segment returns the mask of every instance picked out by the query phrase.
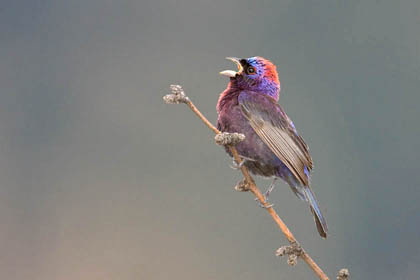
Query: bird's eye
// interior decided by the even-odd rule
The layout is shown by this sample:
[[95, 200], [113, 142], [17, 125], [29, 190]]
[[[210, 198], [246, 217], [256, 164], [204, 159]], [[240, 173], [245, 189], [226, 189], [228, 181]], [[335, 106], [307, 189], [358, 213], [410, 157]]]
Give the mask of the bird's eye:
[[246, 73], [249, 74], [254, 74], [256, 70], [254, 67], [250, 66], [246, 69]]

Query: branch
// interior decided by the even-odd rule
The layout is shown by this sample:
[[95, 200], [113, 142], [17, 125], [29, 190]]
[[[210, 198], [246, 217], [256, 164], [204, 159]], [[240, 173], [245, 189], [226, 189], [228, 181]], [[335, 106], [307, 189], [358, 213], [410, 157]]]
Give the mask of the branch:
[[[236, 135], [228, 133], [223, 133], [213, 126], [185, 94], [184, 91], [180, 85], [172, 85], [170, 86], [172, 93], [163, 97], [164, 101], [169, 104], [177, 104], [184, 103], [202, 120], [204, 124], [216, 134], [216, 143], [224, 145], [230, 144], [228, 146], [238, 167], [239, 167], [244, 177], [244, 181], [240, 182], [235, 188], [236, 190], [245, 191], [249, 191], [253, 193], [260, 203], [267, 211], [291, 244], [290, 246], [284, 246], [278, 249], [276, 255], [280, 256], [287, 255], [289, 256], [288, 261], [289, 265], [295, 265], [298, 257], [304, 260], [308, 265], [321, 280], [328, 280], [329, 278], [302, 247], [301, 247], [292, 233], [273, 208], [265, 199], [248, 170], [242, 163], [242, 161], [234, 145], [244, 139], [244, 135], [235, 133]], [[348, 271], [342, 273], [344, 269], [342, 269], [336, 279], [348, 279]]]

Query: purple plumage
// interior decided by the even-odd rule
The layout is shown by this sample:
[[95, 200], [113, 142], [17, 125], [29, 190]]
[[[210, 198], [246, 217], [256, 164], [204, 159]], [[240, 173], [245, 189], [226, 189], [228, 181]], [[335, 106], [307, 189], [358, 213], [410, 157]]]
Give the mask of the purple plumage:
[[[217, 128], [224, 132], [237, 132], [242, 133], [246, 136], [245, 140], [236, 146], [239, 153], [245, 160], [245, 166], [254, 174], [267, 177], [281, 178], [287, 183], [298, 197], [309, 202], [319, 234], [326, 239], [327, 233], [327, 225], [310, 186], [310, 173], [313, 164], [308, 148], [303, 139], [297, 132], [293, 123], [277, 102], [279, 98], [280, 84], [275, 65], [260, 56], [246, 59], [228, 58], [236, 63], [238, 67], [238, 71], [227, 70], [220, 73], [231, 78], [226, 90], [221, 94], [217, 104], [218, 118]], [[231, 155], [229, 149], [225, 150]]]

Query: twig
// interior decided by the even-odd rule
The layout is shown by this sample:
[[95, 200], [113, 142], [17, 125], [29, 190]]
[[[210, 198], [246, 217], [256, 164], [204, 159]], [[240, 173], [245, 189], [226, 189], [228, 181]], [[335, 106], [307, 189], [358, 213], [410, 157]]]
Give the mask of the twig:
[[[220, 144], [231, 143], [228, 146], [238, 167], [239, 166], [245, 180], [241, 182], [234, 188], [241, 191], [250, 191], [254, 194], [261, 204], [271, 216], [292, 246], [282, 247], [277, 250], [277, 255], [289, 255], [288, 263], [291, 265], [295, 265], [298, 257], [304, 260], [308, 265], [321, 280], [328, 280], [329, 278], [299, 244], [291, 232], [273, 208], [265, 199], [262, 193], [256, 185], [254, 180], [245, 166], [241, 164], [241, 159], [235, 147], [233, 146], [235, 142], [231, 140], [226, 140], [224, 136], [219, 139]], [[210, 123], [185, 94], [181, 86], [177, 85], [171, 85], [172, 94], [167, 95], [163, 97], [164, 101], [169, 104], [175, 104], [184, 103], [203, 121], [206, 126], [214, 132], [217, 136], [223, 133]], [[240, 134], [232, 137], [237, 141], [241, 138]], [[339, 278], [343, 280], [348, 278]]]

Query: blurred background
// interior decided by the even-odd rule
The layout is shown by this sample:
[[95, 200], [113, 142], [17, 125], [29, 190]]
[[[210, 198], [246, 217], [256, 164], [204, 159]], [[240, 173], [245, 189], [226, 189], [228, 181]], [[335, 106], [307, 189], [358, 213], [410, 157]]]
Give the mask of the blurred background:
[[[282, 87], [280, 102], [310, 146], [315, 165], [312, 183], [330, 227], [330, 236], [326, 241], [319, 238], [307, 205], [297, 199], [284, 183], [280, 183], [270, 198], [276, 209], [305, 248], [333, 279], [340, 268], [349, 267], [353, 279], [416, 279], [420, 272], [420, 173], [418, 169], [420, 133], [418, 103], [420, 99], [420, 4], [418, 0], [295, 1], [181, 0], [177, 1], [93, 0], [54, 1], [29, 0], [0, 2], [0, 279], [95, 279], [316, 279], [304, 262], [293, 268], [273, 255], [276, 249], [287, 242], [265, 211], [258, 207], [250, 194], [234, 192], [233, 187], [241, 178], [240, 173], [229, 168], [231, 161], [222, 149], [214, 144], [213, 135], [184, 105], [165, 105], [162, 100], [172, 82], [182, 84], [192, 100], [212, 122], [216, 121], [215, 103], [229, 81], [217, 72], [234, 67], [224, 56], [264, 56], [277, 64]], [[270, 182], [258, 179], [258, 184], [264, 190]]]

